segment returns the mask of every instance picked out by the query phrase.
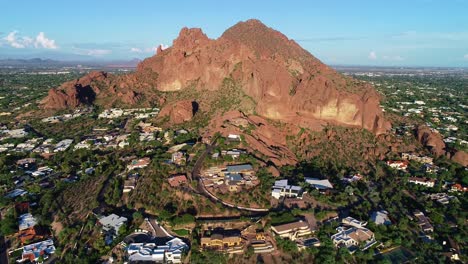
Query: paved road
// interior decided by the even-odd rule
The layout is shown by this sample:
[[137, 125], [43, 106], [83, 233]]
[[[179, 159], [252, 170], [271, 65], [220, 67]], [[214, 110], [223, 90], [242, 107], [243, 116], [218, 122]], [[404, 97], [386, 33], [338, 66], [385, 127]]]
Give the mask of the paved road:
[[234, 208], [245, 211], [254, 212], [266, 212], [270, 210], [267, 208], [253, 208], [238, 206], [234, 204], [228, 203], [223, 201], [207, 190], [204, 185], [200, 176], [200, 172], [202, 167], [203, 161], [205, 160], [206, 156], [210, 154], [214, 148], [217, 138], [215, 138], [210, 144], [206, 144], [206, 148], [204, 152], [200, 156], [197, 160], [192, 171], [191, 176], [191, 180], [195, 180], [198, 181], [197, 191], [215, 203], [218, 202], [222, 204], [227, 207]]

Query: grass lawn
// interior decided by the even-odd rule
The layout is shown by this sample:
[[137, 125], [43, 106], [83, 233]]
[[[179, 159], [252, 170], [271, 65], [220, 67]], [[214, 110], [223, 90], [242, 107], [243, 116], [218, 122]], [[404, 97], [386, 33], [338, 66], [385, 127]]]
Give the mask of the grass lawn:
[[176, 230], [172, 230], [173, 232], [179, 236], [183, 236], [184, 237], [189, 235], [189, 230], [185, 229], [178, 229]]

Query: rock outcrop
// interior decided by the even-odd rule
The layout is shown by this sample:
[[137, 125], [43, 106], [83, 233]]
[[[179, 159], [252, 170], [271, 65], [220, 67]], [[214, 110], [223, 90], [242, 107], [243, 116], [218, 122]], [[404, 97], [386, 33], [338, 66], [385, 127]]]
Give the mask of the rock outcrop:
[[[97, 99], [101, 98], [124, 97], [120, 101], [130, 104], [141, 103], [140, 100], [156, 99], [154, 89], [166, 92], [193, 89], [212, 91], [219, 89], [227, 78], [234, 81], [244, 93], [255, 101], [255, 112], [261, 117], [293, 124], [303, 127], [319, 129], [327, 123], [364, 128], [376, 134], [384, 133], [390, 128], [390, 124], [384, 118], [379, 105], [380, 97], [370, 84], [364, 83], [338, 73], [318, 60], [307, 51], [281, 33], [266, 26], [257, 20], [250, 20], [236, 24], [227, 30], [217, 39], [210, 39], [199, 29], [183, 28], [171, 47], [158, 50], [157, 54], [140, 63], [135, 73], [124, 76], [104, 76], [104, 79], [93, 74], [50, 91], [49, 95], [44, 101], [44, 107], [57, 109], [77, 106], [94, 102], [93, 94]], [[107, 85], [109, 89], [101, 89]]]
[[457, 151], [451, 158], [451, 160], [463, 166], [467, 167], [468, 165], [468, 153], [467, 153], [464, 151]]
[[159, 116], [161, 118], [168, 116], [171, 123], [174, 124], [179, 124], [185, 122], [190, 121], [198, 110], [198, 105], [195, 101], [187, 100], [179, 101], [173, 104], [168, 104], [161, 109]]
[[421, 125], [416, 128], [416, 136], [418, 141], [431, 152], [431, 154], [435, 155], [437, 157], [445, 154], [445, 142], [443, 141], [443, 137], [436, 131], [424, 125]]
[[[231, 134], [239, 135], [244, 138], [245, 148], [253, 155], [263, 162], [279, 167], [286, 165], [295, 165], [298, 161], [294, 153], [287, 147], [286, 136], [288, 132], [280, 128], [274, 126], [264, 118], [257, 116], [248, 116], [238, 111], [232, 111], [213, 119], [205, 130], [203, 138], [210, 140], [218, 133], [225, 137]], [[270, 172], [277, 176], [279, 173], [276, 168], [271, 168]]]

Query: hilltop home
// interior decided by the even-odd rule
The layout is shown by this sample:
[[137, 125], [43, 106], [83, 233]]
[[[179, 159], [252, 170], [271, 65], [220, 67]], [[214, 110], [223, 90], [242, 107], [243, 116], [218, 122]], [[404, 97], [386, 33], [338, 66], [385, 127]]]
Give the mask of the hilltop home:
[[182, 151], [178, 151], [173, 153], [172, 154], [171, 159], [172, 163], [179, 165], [181, 165], [185, 163], [186, 162], [185, 153], [181, 152]]
[[360, 221], [352, 217], [347, 217], [343, 219], [342, 220], [342, 224], [349, 226], [351, 226], [359, 228], [363, 227], [367, 225], [367, 222]]
[[164, 245], [157, 245], [154, 243], [132, 243], [128, 245], [127, 249], [128, 259], [131, 263], [136, 262], [148, 262], [148, 261], [160, 263], [182, 263], [182, 253], [188, 250], [187, 244], [183, 242], [180, 238], [173, 238]]
[[128, 170], [131, 170], [139, 168], [143, 168], [147, 167], [150, 163], [151, 161], [149, 157], [145, 157], [140, 159], [131, 161], [131, 162], [127, 167]]
[[32, 241], [40, 239], [44, 239], [50, 235], [49, 231], [46, 229], [38, 226], [34, 226], [29, 228], [21, 230], [17, 233], [17, 235], [21, 242], [21, 244], [24, 244], [28, 242], [28, 241]]
[[371, 221], [372, 221], [377, 225], [391, 225], [391, 222], [388, 216], [388, 212], [384, 210], [379, 210], [381, 211], [376, 211], [372, 212], [371, 217]]
[[432, 188], [435, 184], [435, 180], [426, 178], [412, 177], [411, 177], [407, 180], [411, 183], [412, 183], [416, 184], [421, 185]]
[[299, 237], [307, 236], [308, 235], [312, 234], [312, 230], [311, 229], [307, 223], [301, 220], [295, 222], [284, 224], [272, 226], [271, 227], [274, 233], [283, 238], [286, 238], [291, 240], [294, 241]]
[[206, 236], [202, 237], [200, 242], [203, 249], [224, 250], [231, 248], [240, 246], [242, 242], [241, 236], [239, 230], [215, 230], [210, 236]]
[[124, 183], [123, 193], [127, 193], [130, 192], [135, 189], [136, 185], [136, 180], [135, 178], [132, 178], [125, 180]]
[[119, 229], [124, 225], [126, 224], [127, 220], [127, 218], [123, 217], [121, 217], [115, 214], [111, 214], [111, 215], [105, 217], [99, 218], [99, 222], [102, 226], [102, 231], [106, 236], [106, 243], [109, 244], [117, 237]]
[[29, 213], [25, 213], [25, 214], [20, 215], [19, 220], [19, 229], [20, 231], [23, 230], [33, 227], [37, 224], [37, 220], [33, 215]]
[[41, 256], [45, 259], [46, 259], [51, 255], [55, 253], [55, 249], [54, 242], [50, 239], [24, 246], [23, 249], [21, 262], [27, 262], [25, 261], [33, 262], [37, 262]]
[[252, 165], [250, 164], [240, 164], [238, 165], [230, 165], [226, 166], [226, 174], [235, 174], [235, 173], [239, 174], [248, 175], [252, 175], [254, 174], [254, 170]]
[[305, 181], [311, 185], [313, 187], [319, 190], [333, 189], [333, 185], [331, 184], [329, 180], [325, 179], [311, 178], [305, 178]]
[[414, 216], [417, 218], [418, 224], [424, 232], [434, 232], [433, 226], [432, 225], [429, 220], [429, 218], [422, 213], [423, 212], [417, 210], [417, 211], [414, 212]]
[[293, 197], [301, 199], [302, 197], [302, 188], [299, 186], [292, 185], [288, 185], [288, 179], [285, 179], [276, 181], [272, 189], [272, 197], [276, 199], [279, 199], [283, 197]]
[[331, 239], [336, 247], [345, 247], [349, 249], [352, 254], [355, 250], [354, 249], [358, 247], [361, 243], [366, 242], [365, 249], [375, 244], [375, 240], [373, 232], [366, 228], [362, 228], [352, 227], [347, 229], [343, 227], [338, 227], [336, 230], [339, 232], [331, 236]]
[[174, 175], [169, 178], [168, 177], [168, 182], [171, 187], [177, 187], [183, 184], [187, 183], [187, 179], [185, 175], [181, 174], [177, 175]]
[[409, 164], [410, 163], [406, 160], [402, 161], [387, 161], [386, 164], [390, 167], [399, 170], [406, 170]]

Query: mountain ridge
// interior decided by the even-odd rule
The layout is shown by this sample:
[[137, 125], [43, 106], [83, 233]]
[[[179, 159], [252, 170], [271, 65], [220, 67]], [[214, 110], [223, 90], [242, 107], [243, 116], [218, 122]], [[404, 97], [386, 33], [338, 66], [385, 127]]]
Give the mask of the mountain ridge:
[[[183, 28], [171, 47], [166, 49], [158, 48], [157, 54], [140, 62], [135, 73], [122, 76], [107, 75], [104, 79], [101, 74], [94, 73], [82, 78], [85, 83], [79, 80], [66, 83], [59, 87], [51, 90], [43, 102], [43, 108], [60, 109], [99, 102], [105, 105], [115, 105], [117, 101], [126, 104], [147, 104], [151, 102], [163, 102], [160, 97], [160, 92], [172, 92], [193, 89], [204, 91], [217, 91], [226, 79], [232, 79], [256, 104], [255, 113], [265, 118], [291, 123], [304, 127], [316, 129], [327, 123], [364, 128], [376, 134], [385, 133], [390, 127], [390, 123], [385, 120], [379, 105], [380, 97], [370, 84], [364, 83], [340, 74], [320, 61], [294, 41], [277, 31], [266, 26], [258, 20], [248, 20], [236, 24], [228, 29], [217, 39], [209, 39], [200, 28]], [[83, 97], [82, 89], [86, 89], [90, 94]]]

